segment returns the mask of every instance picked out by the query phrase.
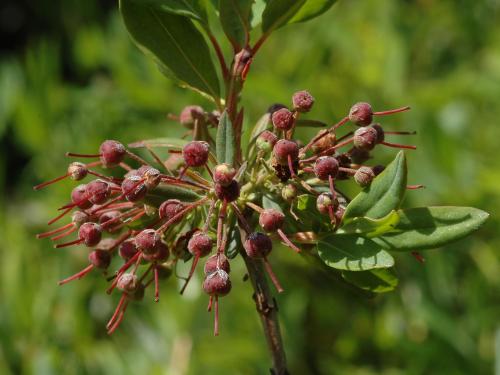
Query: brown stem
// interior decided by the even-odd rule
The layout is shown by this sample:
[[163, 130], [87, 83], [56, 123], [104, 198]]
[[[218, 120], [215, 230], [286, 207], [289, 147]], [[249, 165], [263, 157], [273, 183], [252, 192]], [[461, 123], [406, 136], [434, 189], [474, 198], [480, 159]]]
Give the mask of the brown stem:
[[245, 255], [243, 256], [254, 291], [254, 298], [258, 314], [259, 314], [273, 364], [272, 373], [275, 375], [283, 375], [288, 374], [286, 363], [286, 358], [280, 330], [278, 315], [278, 307], [276, 301], [272, 296], [266, 278], [262, 261], [258, 260], [252, 260]]
[[[262, 260], [249, 258], [243, 250], [241, 254], [244, 260], [254, 292], [253, 298], [256, 304], [256, 308], [260, 318], [268, 346], [269, 352], [272, 358], [273, 367], [270, 372], [274, 375], [284, 375], [289, 374], [286, 364], [286, 358], [280, 328], [278, 316], [278, 308], [276, 300], [272, 296], [266, 277]], [[240, 231], [243, 242], [245, 234], [244, 231]]]

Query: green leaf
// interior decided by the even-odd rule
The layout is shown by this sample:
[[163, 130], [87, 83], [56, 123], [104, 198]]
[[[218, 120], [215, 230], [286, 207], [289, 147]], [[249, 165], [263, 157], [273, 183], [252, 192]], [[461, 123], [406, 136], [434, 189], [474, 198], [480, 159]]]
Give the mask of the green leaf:
[[251, 25], [253, 28], [260, 24], [262, 21], [262, 15], [265, 9], [268, 0], [254, 0], [254, 3], [252, 9], [252, 14]]
[[348, 282], [362, 289], [376, 293], [383, 293], [395, 290], [399, 281], [392, 268], [386, 269], [377, 269], [366, 271], [357, 272], [349, 271], [342, 271], [341, 276]]
[[253, 127], [249, 138], [250, 140], [248, 145], [248, 149], [249, 159], [254, 159], [256, 151], [257, 151], [256, 145], [256, 141], [259, 135], [270, 126], [270, 113], [265, 113], [256, 123]]
[[205, 0], [143, 0], [142, 3], [154, 5], [170, 13], [182, 16], [185, 16], [200, 22], [204, 27], [208, 27], [208, 15], [207, 17], [208, 2]]
[[337, 0], [307, 0], [304, 5], [300, 8], [299, 12], [288, 22], [289, 24], [294, 23], [300, 22], [304, 22], [319, 16], [331, 8], [335, 4]]
[[406, 251], [430, 249], [439, 247], [462, 238], [477, 230], [488, 218], [489, 214], [476, 208], [466, 207], [440, 206], [442, 207], [430, 207], [414, 208], [398, 211], [400, 219], [393, 232], [389, 232], [374, 240], [385, 249], [396, 251]]
[[188, 201], [190, 202], [198, 200], [202, 197], [190, 189], [184, 188], [177, 186], [161, 184], [147, 193], [145, 200], [146, 203], [151, 205], [157, 207], [167, 199], [178, 199], [182, 201]]
[[234, 47], [238, 50], [245, 46], [248, 42], [249, 34], [251, 30], [250, 19], [253, 0], [219, 0], [219, 16], [224, 32], [231, 42]]
[[307, 211], [311, 210], [316, 207], [316, 200], [314, 196], [307, 194], [301, 194], [303, 195], [299, 195], [295, 201], [295, 206], [298, 211]]
[[287, 24], [307, 21], [316, 17], [322, 14], [332, 7], [335, 4], [336, 0], [269, 0], [262, 16], [262, 29], [264, 33], [269, 33]]
[[269, 128], [270, 123], [271, 119], [271, 115], [270, 114], [266, 112], [256, 123], [253, 128], [251, 133], [250, 140], [254, 142], [261, 133]]
[[298, 227], [304, 230], [313, 230], [316, 232], [321, 230], [321, 225], [329, 223], [327, 219], [318, 213], [316, 207], [316, 199], [314, 196], [307, 194], [302, 194], [297, 197], [292, 204], [293, 212], [298, 216], [299, 220]]
[[181, 149], [188, 141], [183, 139], [177, 138], [171, 138], [161, 137], [163, 138], [158, 138], [139, 141], [132, 143], [127, 146], [130, 148], [157, 147], [165, 147], [170, 148]]
[[407, 176], [407, 167], [404, 153], [401, 150], [396, 157], [381, 174], [376, 177], [370, 185], [362, 190], [350, 203], [347, 207], [344, 216], [344, 220], [346, 223], [356, 217], [367, 217], [375, 219], [381, 218], [385, 216], [395, 209], [398, 209], [406, 190]]
[[243, 246], [241, 241], [240, 232], [238, 226], [234, 225], [236, 220], [234, 216], [232, 222], [230, 225], [230, 231], [228, 235], [228, 244], [225, 251], [226, 256], [230, 259], [234, 259], [238, 255], [239, 251]]
[[207, 94], [214, 98], [218, 98], [220, 90], [217, 74], [210, 55], [208, 47], [202, 35], [190, 20], [185, 17], [169, 13], [156, 6], [132, 0], [120, 0], [120, 9], [126, 27], [135, 42], [144, 52], [152, 55], [160, 66], [161, 71], [173, 76], [183, 85]]
[[393, 230], [400, 220], [397, 211], [393, 210], [389, 214], [382, 218], [378, 219], [373, 219], [366, 217], [357, 217], [340, 228], [337, 232], [337, 234], [358, 234], [368, 238], [376, 237]]
[[274, 209], [280, 212], [283, 212], [281, 205], [275, 200], [274, 200], [272, 196], [267, 195], [263, 195], [262, 198], [262, 207], [265, 209]]
[[269, 0], [264, 11], [262, 15], [262, 29], [263, 33], [268, 34], [277, 29], [287, 24], [290, 19], [295, 16], [302, 6], [306, 1], [304, 0]]
[[232, 124], [226, 111], [224, 111], [221, 116], [218, 126], [216, 141], [216, 150], [218, 163], [225, 163], [233, 165], [234, 161], [235, 148], [234, 141], [235, 143]]
[[333, 268], [351, 271], [361, 271], [382, 268], [388, 268], [394, 266], [394, 260], [390, 254], [381, 248], [381, 246], [369, 239], [352, 235], [339, 236], [335, 235], [330, 235], [320, 240], [317, 245], [318, 254], [325, 264]]

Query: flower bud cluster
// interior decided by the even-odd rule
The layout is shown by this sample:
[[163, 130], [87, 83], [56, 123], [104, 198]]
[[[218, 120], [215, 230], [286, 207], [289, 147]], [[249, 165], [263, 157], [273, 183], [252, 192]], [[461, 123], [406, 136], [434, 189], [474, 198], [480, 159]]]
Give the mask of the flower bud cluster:
[[[127, 147], [115, 140], [104, 140], [96, 154], [66, 154], [68, 156], [94, 160], [88, 163], [74, 162], [69, 165], [65, 174], [35, 187], [39, 189], [66, 178], [80, 183], [71, 191], [68, 203], [60, 207], [59, 215], [49, 221], [51, 225], [71, 215], [70, 223], [40, 234], [38, 238], [51, 238], [59, 249], [80, 244], [90, 248], [87, 267], [59, 283], [63, 284], [81, 278], [94, 270], [111, 276], [108, 292], [119, 290], [121, 299], [107, 326], [110, 334], [120, 325], [129, 302], [142, 300], [149, 289], [153, 289], [154, 300], [158, 301], [161, 280], [170, 277], [177, 262], [192, 259], [192, 266], [181, 293], [185, 290], [200, 260], [204, 258], [202, 290], [209, 296], [209, 310], [215, 307], [215, 334], [218, 334], [218, 299], [229, 294], [232, 289], [230, 260], [237, 254], [256, 262], [263, 262], [269, 277], [279, 292], [283, 291], [269, 261], [275, 242], [279, 241], [299, 253], [297, 228], [303, 223], [294, 211], [301, 195], [313, 197], [318, 214], [328, 216], [331, 230], [335, 230], [341, 225], [347, 199], [337, 188], [337, 181], [353, 179], [360, 187], [368, 187], [384, 167], [379, 165], [372, 167], [363, 164], [377, 145], [412, 147], [385, 142], [385, 135], [403, 133], [385, 132], [379, 124], [372, 124], [373, 117], [397, 113], [407, 108], [376, 113], [368, 103], [357, 103], [339, 123], [320, 131], [306, 143], [293, 137], [296, 129], [313, 108], [314, 97], [305, 90], [293, 94], [290, 109], [282, 105], [273, 106], [268, 113], [272, 127], [263, 131], [251, 142], [256, 151], [238, 159], [232, 164], [217, 159], [213, 138], [208, 131], [208, 125], [216, 126], [220, 116], [218, 112], [207, 113], [200, 106], [187, 106], [180, 114], [178, 121], [192, 132], [193, 139], [182, 146], [166, 145], [170, 155], [163, 161], [145, 141]], [[153, 155], [154, 161], [148, 162], [131, 149], [141, 147]], [[359, 127], [339, 137], [338, 130], [350, 121]], [[241, 235], [240, 248], [235, 246], [228, 236], [237, 230]], [[244, 71], [251, 61], [251, 56], [244, 60], [242, 55], [242, 70], [237, 76], [244, 80]], [[271, 207], [265, 207], [263, 197], [272, 197], [277, 204]], [[118, 264], [117, 269], [110, 271], [111, 264]]]

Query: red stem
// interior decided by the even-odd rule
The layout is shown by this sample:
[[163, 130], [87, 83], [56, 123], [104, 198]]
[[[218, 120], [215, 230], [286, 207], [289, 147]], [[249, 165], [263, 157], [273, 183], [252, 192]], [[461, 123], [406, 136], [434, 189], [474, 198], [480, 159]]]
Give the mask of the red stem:
[[330, 219], [332, 224], [335, 224], [336, 220], [335, 215], [333, 209], [333, 208], [330, 204], [328, 207], [328, 211]]
[[82, 243], [83, 241], [82, 239], [78, 239], [73, 241], [61, 244], [58, 244], [53, 247], [57, 248], [62, 248], [78, 244]]
[[195, 256], [193, 259], [192, 265], [188, 276], [180, 292], [181, 296], [183, 294], [188, 284], [191, 279], [197, 265], [200, 257], [199, 256]]
[[280, 284], [276, 276], [273, 271], [271, 266], [266, 257], [263, 259], [264, 265], [268, 274], [278, 293], [282, 293], [284, 290]]
[[61, 213], [61, 214], [56, 217], [52, 219], [48, 222], [48, 225], [50, 225], [57, 221], [63, 217], [69, 212], [71, 211], [74, 206], [70, 206], [72, 207], [65, 208], [67, 209]]
[[100, 178], [111, 183], [117, 183], [116, 180], [118, 179], [114, 178], [111, 178], [100, 173], [90, 170], [88, 170], [88, 173], [95, 176]]
[[415, 131], [384, 131], [384, 134], [397, 135], [415, 135], [418, 133]]
[[290, 172], [292, 178], [295, 179], [297, 178], [297, 176], [294, 171], [293, 167], [293, 163], [291, 155], [288, 155], [287, 157], [288, 161], [288, 165]]
[[34, 190], [39, 190], [43, 188], [44, 187], [69, 177], [69, 173], [66, 174], [53, 179], [40, 184], [33, 187]]
[[114, 289], [115, 288], [119, 278], [141, 255], [143, 253], [139, 252], [138, 252], [133, 256], [117, 271], [116, 276], [111, 285], [106, 291], [106, 293], [110, 294]]
[[65, 155], [68, 157], [73, 157], [90, 158], [95, 158], [103, 156], [100, 154], [83, 154], [67, 152]]
[[210, 312], [211, 312], [212, 308], [213, 300], [213, 296], [210, 296], [209, 298], [209, 302], [207, 307], [207, 311]]
[[407, 106], [403, 107], [391, 110], [375, 112], [373, 112], [373, 115], [383, 116], [384, 115], [388, 115], [405, 111], [410, 110], [410, 106]]
[[416, 148], [416, 146], [410, 145], [405, 145], [393, 143], [382, 141], [384, 142], [379, 142], [382, 144], [389, 147], [396, 148], [410, 149], [415, 150]]
[[426, 187], [422, 184], [419, 184], [415, 185], [407, 185], [406, 189], [407, 188], [409, 190], [415, 190], [423, 188], [424, 188]]
[[74, 280], [79, 279], [80, 279], [84, 276], [90, 272], [91, 272], [94, 267], [92, 264], [91, 264], [79, 272], [69, 277], [58, 282], [59, 285], [62, 285]]
[[[60, 239], [69, 235], [74, 232], [78, 229], [76, 226], [73, 226], [71, 229], [51, 238], [52, 241], [56, 241]], [[73, 224], [72, 222], [71, 224]]]
[[158, 267], [155, 266], [153, 271], [154, 273], [155, 291], [155, 302], [158, 302], [159, 300], [159, 274]]
[[125, 301], [127, 297], [126, 293], [122, 293], [122, 296], [121, 296], [118, 304], [112, 316], [108, 322], [106, 326], [107, 329], [109, 329], [115, 321], [121, 309], [121, 308]]
[[291, 248], [298, 253], [302, 252], [301, 251], [298, 247], [294, 245], [281, 229], [278, 229], [277, 232], [280, 237], [285, 243], [287, 246]]
[[198, 201], [193, 203], [189, 205], [178, 213], [165, 223], [159, 228], [158, 227], [157, 232], [161, 234], [162, 233], [173, 223], [177, 220], [182, 217], [190, 211], [206, 202], [209, 198], [208, 197], [204, 197]]
[[214, 210], [216, 202], [216, 200], [213, 200], [212, 203], [211, 203], [208, 211], [206, 220], [203, 228], [203, 232], [207, 232], [208, 229], [210, 224], [210, 220]]
[[71, 222], [59, 228], [55, 229], [54, 230], [38, 234], [36, 236], [38, 239], [45, 238], [63, 231], [69, 228], [75, 224], [72, 222]]
[[350, 138], [333, 146], [324, 151], [319, 154], [320, 156], [325, 155], [327, 155], [333, 151], [337, 150], [337, 149], [349, 144], [350, 143], [353, 141], [353, 138]]
[[332, 175], [327, 176], [329, 177], [329, 185], [330, 191], [333, 197], [335, 196], [334, 181], [333, 177], [332, 176]]
[[218, 297], [216, 294], [215, 298], [214, 321], [214, 336], [218, 336], [219, 334], [219, 306]]
[[143, 159], [137, 155], [127, 150], [126, 152], [129, 157], [134, 160], [140, 163], [141, 164], [145, 165], [149, 165], [150, 164]]
[[217, 228], [217, 252], [219, 253], [223, 251], [222, 247], [223, 227], [225, 216], [226, 216], [227, 202], [228, 201], [224, 200], [223, 199], [221, 208], [219, 211], [218, 221]]
[[109, 329], [107, 333], [110, 335], [116, 330], [123, 320], [124, 316], [125, 313], [128, 306], [129, 301], [127, 300], [126, 300], [119, 314], [118, 318], [113, 326]]
[[216, 39], [211, 32], [207, 32], [209, 39], [210, 40], [218, 58], [222, 73], [224, 80], [227, 80], [228, 76], [228, 69], [220, 46]]
[[306, 146], [301, 149], [301, 153], [306, 153], [313, 145], [332, 131], [334, 131], [344, 124], [348, 122], [349, 121], [349, 117], [344, 117], [344, 118], [334, 125], [329, 129], [315, 136]]

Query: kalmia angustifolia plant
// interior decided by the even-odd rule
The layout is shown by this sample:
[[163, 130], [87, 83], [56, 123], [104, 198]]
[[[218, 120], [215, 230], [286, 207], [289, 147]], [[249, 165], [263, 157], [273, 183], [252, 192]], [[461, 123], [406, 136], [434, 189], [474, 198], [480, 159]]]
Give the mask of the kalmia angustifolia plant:
[[[184, 127], [191, 139], [150, 139], [126, 145], [116, 140], [105, 140], [95, 154], [66, 154], [81, 160], [70, 164], [64, 175], [36, 186], [37, 190], [64, 179], [79, 181], [57, 216], [48, 222], [50, 226], [71, 216], [69, 223], [40, 234], [39, 238], [51, 237], [58, 248], [76, 245], [89, 247], [88, 265], [81, 271], [63, 280], [61, 284], [81, 278], [94, 270], [105, 273], [110, 284], [106, 292], [120, 291], [120, 300], [107, 325], [108, 333], [114, 332], [122, 321], [129, 302], [142, 300], [148, 287], [154, 288], [154, 300], [159, 300], [161, 280], [170, 277], [178, 262], [193, 261], [181, 293], [185, 290], [200, 261], [204, 263], [203, 289], [209, 297], [209, 311], [214, 310], [216, 336], [219, 332], [219, 298], [231, 293], [231, 260], [239, 254], [244, 260], [273, 361], [273, 374], [287, 374], [285, 355], [279, 328], [276, 303], [268, 286], [266, 273], [278, 292], [285, 290], [272, 268], [273, 253], [287, 248], [320, 261], [344, 281], [372, 293], [386, 292], [397, 287], [393, 254], [408, 251], [422, 262], [421, 250], [438, 247], [468, 235], [485, 221], [487, 214], [477, 209], [464, 207], [430, 207], [399, 209], [405, 190], [420, 189], [422, 185], [407, 185], [407, 167], [403, 151], [387, 166], [371, 165], [372, 154], [382, 146], [413, 150], [415, 146], [386, 141], [386, 136], [415, 133], [385, 130], [378, 122], [410, 109], [374, 110], [370, 104], [362, 102], [345, 109], [345, 116], [331, 125], [308, 117], [316, 104], [313, 96], [305, 89], [292, 94], [289, 105], [273, 105], [250, 131], [239, 99], [252, 63], [262, 45], [273, 31], [287, 24], [308, 20], [327, 10], [335, 1], [267, 1], [263, 12], [259, 13], [252, 0], [233, 2], [219, 0], [216, 12], [232, 49], [232, 60], [227, 60], [209, 25], [210, 2], [160, 0], [154, 1], [120, 0], [120, 8], [125, 25], [136, 43], [154, 56], [161, 70], [184, 86], [198, 91], [213, 102], [214, 108], [208, 111], [197, 105], [186, 106], [178, 116], [169, 115]], [[323, 127], [311, 139], [296, 139], [296, 128]], [[352, 199], [342, 192], [339, 185], [355, 182], [362, 190]], [[222, 97], [218, 77], [207, 42], [212, 45], [226, 93]], [[250, 39], [251, 26], [261, 23], [262, 34], [254, 44]], [[157, 155], [155, 148], [168, 149], [169, 157], [165, 161]], [[120, 267], [109, 270], [113, 258], [121, 259]], [[242, 136], [249, 139], [248, 147], [242, 148]]]

